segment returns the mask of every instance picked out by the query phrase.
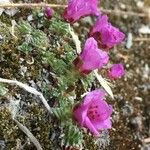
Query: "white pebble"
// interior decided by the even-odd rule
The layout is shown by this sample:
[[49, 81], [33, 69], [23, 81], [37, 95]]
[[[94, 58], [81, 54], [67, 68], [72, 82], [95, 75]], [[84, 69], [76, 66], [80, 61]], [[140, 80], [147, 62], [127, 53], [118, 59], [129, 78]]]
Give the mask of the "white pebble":
[[128, 49], [130, 49], [133, 44], [133, 38], [132, 33], [128, 33], [126, 45], [127, 50]]
[[138, 31], [140, 32], [138, 33], [145, 34], [150, 34], [150, 27], [145, 25], [143, 25]]

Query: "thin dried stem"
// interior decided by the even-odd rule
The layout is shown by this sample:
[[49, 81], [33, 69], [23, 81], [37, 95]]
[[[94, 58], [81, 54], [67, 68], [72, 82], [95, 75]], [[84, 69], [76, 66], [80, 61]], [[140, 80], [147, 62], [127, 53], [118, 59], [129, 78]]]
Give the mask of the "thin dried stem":
[[[13, 8], [15, 7], [20, 8], [27, 8], [42, 7], [46, 7], [46, 6], [54, 8], [65, 8], [68, 6], [66, 5], [53, 4], [41, 3], [7, 3], [3, 4], [0, 4], [0, 8], [8, 8], [6, 7]], [[116, 15], [124, 15], [133, 16], [144, 17], [148, 17], [148, 14], [146, 13], [138, 13], [130, 11], [113, 10], [110, 10], [101, 8], [101, 10], [102, 12], [110, 14], [110, 13]]]
[[138, 13], [130, 11], [127, 11], [115, 10], [101, 9], [102, 12], [110, 14], [119, 15], [120, 16], [121, 15], [134, 16], [142, 17], [146, 17], [149, 15], [145, 13]]
[[54, 4], [40, 3], [6, 3], [4, 4], [0, 4], [0, 8], [8, 8], [6, 7], [13, 8], [15, 7], [20, 8], [26, 8], [41, 7], [45, 7], [60, 8], [64, 8], [67, 6], [65, 5]]
[[146, 41], [144, 42], [149, 41], [150, 41], [150, 38], [137, 38], [132, 41], [136, 42], [140, 42], [141, 40], [141, 42]]
[[28, 86], [27, 84], [23, 84], [23, 83], [16, 80], [12, 80], [0, 78], [0, 82], [5, 83], [16, 85], [30, 93], [31, 93], [39, 97], [44, 105], [48, 111], [52, 114], [52, 112], [51, 108], [44, 97], [43, 94], [32, 87]]
[[35, 137], [29, 130], [28, 128], [19, 122], [15, 119], [13, 119], [17, 125], [20, 129], [21, 130], [26, 134], [31, 141], [35, 146], [37, 149], [38, 150], [43, 150], [43, 149], [38, 141]]
[[148, 138], [143, 139], [143, 143], [148, 144], [146, 143], [150, 143], [150, 137]]

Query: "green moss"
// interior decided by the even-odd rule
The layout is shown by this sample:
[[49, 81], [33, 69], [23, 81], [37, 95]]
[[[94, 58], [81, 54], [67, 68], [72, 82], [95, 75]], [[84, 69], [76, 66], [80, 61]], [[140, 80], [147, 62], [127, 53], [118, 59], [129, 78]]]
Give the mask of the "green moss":
[[65, 22], [61, 20], [62, 18], [58, 16], [60, 15], [56, 14], [55, 17], [52, 18], [49, 24], [49, 30], [54, 33], [65, 36], [68, 36], [69, 34], [68, 27], [68, 23]]
[[[24, 46], [23, 45], [27, 44], [25, 45], [28, 46], [33, 46], [34, 49], [34, 47], [38, 49], [36, 50], [46, 50], [49, 46], [48, 40], [47, 36], [43, 31], [36, 29], [33, 27], [27, 22], [22, 20], [22, 22], [21, 20], [18, 26], [18, 28], [21, 34], [23, 39], [24, 39], [22, 44], [24, 44], [19, 46], [22, 46], [23, 49]], [[32, 48], [29, 48], [29, 52], [31, 49]]]
[[7, 15], [5, 15], [4, 12], [1, 16], [0, 14], [0, 21], [8, 25], [11, 25], [11, 18]]
[[86, 134], [84, 137], [84, 140], [86, 149], [91, 150], [98, 150], [99, 149], [98, 145], [95, 144], [95, 142], [94, 137], [93, 137], [90, 135]]
[[[25, 123], [26, 125], [34, 135], [39, 141], [43, 148], [44, 149], [52, 149], [52, 142], [50, 138], [49, 139], [49, 134], [52, 127], [52, 124], [49, 118], [47, 112], [46, 114], [46, 110], [39, 105], [37, 104], [33, 104], [28, 108], [30, 109], [28, 113], [29, 115], [29, 116], [25, 118]], [[31, 120], [33, 121], [28, 121]]]
[[11, 118], [11, 115], [8, 109], [4, 107], [0, 107], [0, 138], [3, 139], [5, 140], [3, 141], [7, 141], [6, 146], [7, 144], [7, 149], [10, 149], [16, 146], [16, 139], [19, 138], [20, 130], [19, 132], [18, 128], [14, 122]]
[[[49, 138], [49, 133], [52, 127], [49, 119], [46, 117], [45, 110], [40, 107], [39, 105], [35, 104], [35, 105], [33, 104], [30, 108], [30, 112], [27, 113], [30, 114], [25, 117], [18, 118], [20, 122], [26, 126], [33, 134], [39, 141], [44, 149], [51, 149], [52, 147], [52, 142]], [[25, 134], [19, 129], [15, 123], [11, 118], [11, 115], [9, 111], [6, 107], [0, 107], [0, 137], [2, 140], [3, 138], [6, 143], [6, 149], [8, 149], [15, 148], [17, 140], [20, 139], [20, 140], [23, 144], [27, 138]], [[28, 148], [33, 146], [33, 144], [28, 144], [24, 147], [27, 148], [28, 150]], [[30, 121], [31, 120], [33, 121]]]

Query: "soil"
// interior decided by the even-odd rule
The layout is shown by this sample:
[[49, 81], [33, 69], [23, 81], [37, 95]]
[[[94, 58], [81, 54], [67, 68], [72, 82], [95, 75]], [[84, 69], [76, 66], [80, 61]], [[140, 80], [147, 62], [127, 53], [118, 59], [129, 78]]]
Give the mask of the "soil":
[[[150, 26], [149, 18], [144, 18], [136, 16], [122, 15], [109, 14], [110, 20], [112, 24], [118, 27], [127, 34], [126, 35], [127, 37], [130, 32], [133, 37], [133, 41], [131, 48], [126, 48], [126, 41], [122, 44], [113, 48], [110, 53], [111, 61], [113, 63], [117, 63], [121, 62], [125, 64], [126, 74], [124, 78], [114, 81], [112, 81], [114, 86], [112, 89], [114, 94], [115, 99], [108, 98], [109, 102], [113, 104], [114, 111], [112, 116], [113, 124], [113, 128], [109, 130], [110, 138], [110, 144], [104, 149], [111, 150], [150, 150], [150, 143], [142, 143], [143, 139], [150, 137], [150, 52], [150, 41], [142, 41], [143, 37], [144, 38], [150, 39], [150, 34], [143, 34], [139, 33], [139, 29], [144, 25]], [[57, 83], [56, 79], [49, 75], [48, 79], [47, 75], [44, 71], [48, 71], [52, 69], [48, 66], [40, 63], [40, 57], [38, 57], [38, 52], [34, 51], [27, 56], [18, 51], [11, 48], [12, 43], [8, 43], [8, 47], [0, 47], [0, 56], [2, 56], [0, 60], [0, 77], [12, 79], [15, 78], [23, 82], [28, 83], [33, 86], [41, 90], [40, 86], [43, 82], [45, 78], [52, 82], [50, 83], [53, 87]], [[42, 129], [42, 123], [38, 123], [43, 121], [47, 127], [43, 129], [43, 133], [42, 138], [50, 136], [48, 132], [51, 127], [44, 119], [45, 118], [50, 121], [51, 121], [47, 113], [42, 110], [37, 104], [31, 104], [30, 105], [30, 101], [33, 97], [22, 90], [16, 87], [8, 86], [7, 87], [14, 97], [17, 97], [16, 92], [19, 93], [23, 101], [22, 106], [23, 109], [30, 110], [36, 113], [37, 115], [32, 117], [27, 115], [28, 116], [25, 120], [21, 120], [21, 122], [24, 122], [27, 126], [31, 126], [31, 130], [33, 130], [37, 138], [40, 134], [38, 127]], [[144, 12], [144, 8], [150, 8], [149, 1], [132, 0], [102, 0], [101, 5], [106, 9], [116, 10], [117, 9], [125, 11]], [[79, 24], [74, 25], [75, 30], [79, 35], [79, 37], [81, 40], [85, 37], [81, 34], [87, 34], [87, 30], [92, 22], [87, 19], [83, 19]], [[20, 69], [20, 58], [24, 58], [22, 65], [27, 67], [29, 72], [32, 72], [26, 76], [22, 76], [16, 71]], [[14, 123], [10, 121], [11, 126], [17, 133], [13, 138], [18, 138], [22, 140], [22, 144], [26, 142], [24, 135], [13, 127]], [[30, 14], [30, 10], [22, 10], [18, 15], [13, 17], [15, 20], [18, 16], [24, 18]], [[2, 129], [5, 127], [0, 124], [0, 141], [4, 139], [5, 131]], [[0, 99], [0, 107], [7, 102], [8, 97], [4, 97]], [[49, 105], [54, 106], [56, 102], [55, 97], [51, 97], [53, 98], [49, 98]], [[9, 141], [7, 150], [11, 149], [17, 143], [13, 143], [13, 139]], [[29, 65], [26, 61], [31, 61], [31, 57], [35, 57], [36, 59], [35, 65]], [[41, 140], [43, 145], [49, 144], [48, 140]], [[145, 4], [142, 9], [139, 5], [141, 1]], [[56, 127], [57, 122], [56, 120], [53, 130], [60, 130]], [[56, 146], [57, 140], [51, 144]], [[134, 41], [136, 38], [141, 38], [139, 41]], [[34, 147], [32, 146], [26, 149], [34, 149]], [[6, 110], [5, 110], [7, 118], [9, 116]], [[51, 149], [48, 145], [45, 149]], [[90, 148], [87, 150], [99, 150]], [[35, 105], [35, 109], [32, 110], [33, 105]], [[4, 18], [0, 20], [4, 23]], [[35, 98], [34, 98], [36, 102], [40, 102]], [[38, 115], [43, 115], [44, 117], [39, 117]], [[32, 121], [26, 121], [30, 118]], [[55, 135], [56, 139], [59, 135]], [[53, 149], [60, 149], [55, 147]], [[13, 61], [18, 63], [12, 63]], [[38, 83], [38, 86], [34, 85]], [[26, 104], [28, 101], [29, 105]], [[41, 80], [41, 75], [42, 73], [42, 78]], [[38, 122], [37, 124], [33, 123]], [[55, 35], [53, 35], [56, 39]], [[18, 43], [21, 41], [17, 41]], [[42, 72], [41, 74], [38, 73]]]

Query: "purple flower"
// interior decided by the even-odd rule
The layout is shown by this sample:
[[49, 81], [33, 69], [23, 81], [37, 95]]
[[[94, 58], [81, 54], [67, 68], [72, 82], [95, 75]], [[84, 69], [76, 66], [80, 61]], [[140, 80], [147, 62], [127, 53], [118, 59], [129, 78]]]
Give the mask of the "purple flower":
[[124, 67], [123, 64], [119, 63], [120, 64], [114, 64], [110, 69], [108, 72], [108, 76], [112, 79], [117, 79], [122, 77], [125, 73]]
[[79, 70], [80, 73], [87, 74], [91, 72], [91, 71], [95, 69], [99, 69], [101, 68], [108, 63], [109, 57], [107, 53], [108, 52], [103, 51], [99, 49], [98, 50], [98, 46], [97, 43], [95, 39], [91, 37], [92, 38], [87, 39], [83, 50], [80, 55], [77, 59], [75, 59], [74, 63], [75, 67]]
[[54, 13], [54, 10], [51, 8], [50, 7], [46, 7], [45, 10], [45, 16], [49, 19], [51, 19]]
[[93, 27], [90, 32], [90, 36], [94, 37], [98, 42], [98, 44], [102, 49], [107, 50], [111, 48], [115, 45], [118, 44], [124, 40], [125, 36], [125, 34], [123, 32], [119, 31], [119, 29], [111, 25], [112, 24], [108, 22], [108, 18], [107, 15], [102, 15], [104, 16], [99, 16], [99, 17], [96, 23]]
[[68, 6], [65, 10], [63, 15], [64, 19], [68, 22], [73, 23], [80, 19], [82, 17], [84, 17], [90, 15], [94, 15], [98, 16], [99, 14], [98, 9], [97, 7], [98, 3], [97, 1], [99, 0], [69, 0], [68, 5]]
[[105, 129], [110, 129], [112, 125], [111, 124], [110, 116], [112, 113], [112, 106], [107, 104], [108, 103], [104, 100], [105, 96], [105, 91], [101, 89], [102, 90], [98, 89], [88, 93], [84, 99], [83, 103], [80, 104], [74, 108], [73, 115], [76, 120], [80, 125], [89, 129], [91, 133], [92, 133], [96, 136], [99, 136], [99, 131]]

